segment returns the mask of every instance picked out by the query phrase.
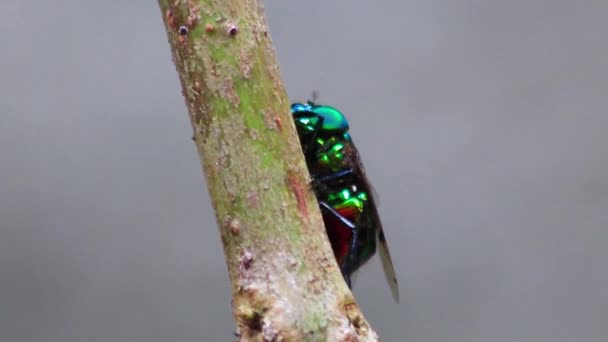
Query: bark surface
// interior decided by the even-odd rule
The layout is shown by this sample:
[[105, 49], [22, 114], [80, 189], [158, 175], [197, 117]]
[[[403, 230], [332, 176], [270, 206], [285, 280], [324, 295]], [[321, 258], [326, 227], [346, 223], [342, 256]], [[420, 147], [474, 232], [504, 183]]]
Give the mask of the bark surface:
[[218, 224], [232, 286], [232, 308], [237, 324], [237, 331], [241, 341], [376, 341], [376, 336], [362, 315], [341, 276], [326, 235], [289, 109], [289, 104], [279, 71], [261, 2], [254, 0], [158, 0], [192, 126], [193, 136], [206, 178]]

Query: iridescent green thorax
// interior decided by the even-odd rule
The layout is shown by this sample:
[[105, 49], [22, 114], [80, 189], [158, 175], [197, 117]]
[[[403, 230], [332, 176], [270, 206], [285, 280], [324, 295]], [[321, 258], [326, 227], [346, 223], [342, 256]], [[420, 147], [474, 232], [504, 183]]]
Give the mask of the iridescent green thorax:
[[318, 147], [317, 151], [316, 159], [319, 165], [332, 171], [339, 171], [344, 167], [346, 154], [346, 149], [348, 144], [352, 142], [348, 133], [344, 133], [339, 135], [331, 136], [327, 138], [321, 137], [317, 138], [315, 142]]
[[307, 132], [313, 132], [321, 119], [322, 121], [320, 131], [323, 133], [334, 134], [337, 132], [344, 132], [348, 131], [349, 127], [348, 121], [342, 113], [334, 107], [322, 105], [316, 105], [309, 103], [305, 104], [301, 103], [296, 103], [291, 106], [291, 110], [295, 120], [296, 124], [301, 129]]
[[292, 104], [291, 109], [300, 139], [304, 142], [314, 145], [313, 151], [307, 157], [308, 161], [314, 160], [314, 167], [325, 169], [331, 171], [338, 171], [344, 168], [345, 164], [345, 147], [352, 142], [348, 133], [349, 125], [344, 115], [334, 107], [322, 105], [316, 105], [310, 102], [308, 103], [296, 103]]

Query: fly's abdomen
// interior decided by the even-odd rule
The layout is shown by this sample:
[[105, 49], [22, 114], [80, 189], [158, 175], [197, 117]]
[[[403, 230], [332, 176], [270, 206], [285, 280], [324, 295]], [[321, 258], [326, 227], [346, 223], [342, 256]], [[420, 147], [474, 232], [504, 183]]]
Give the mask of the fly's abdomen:
[[[336, 212], [355, 226], [361, 222], [365, 221], [365, 216], [367, 196], [366, 192], [357, 192], [356, 189], [343, 188], [337, 191], [329, 193], [324, 199]], [[339, 265], [342, 265], [345, 261], [350, 248], [353, 235], [353, 230], [342, 221], [330, 213], [324, 212], [323, 216], [328, 234], [334, 253]]]

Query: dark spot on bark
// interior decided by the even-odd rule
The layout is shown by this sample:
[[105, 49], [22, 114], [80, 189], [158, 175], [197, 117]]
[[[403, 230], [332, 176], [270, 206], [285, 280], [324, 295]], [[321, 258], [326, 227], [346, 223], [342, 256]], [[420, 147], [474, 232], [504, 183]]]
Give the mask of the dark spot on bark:
[[340, 306], [341, 310], [349, 320], [350, 324], [352, 325], [355, 330], [357, 334], [361, 335], [363, 330], [368, 330], [369, 328], [364, 319], [354, 300], [351, 296], [348, 296], [343, 299], [343, 304]]
[[232, 301], [232, 306], [234, 314], [237, 320], [238, 330], [243, 340], [254, 340], [252, 338], [263, 332], [264, 328], [264, 316], [267, 311], [269, 306], [267, 297], [261, 294], [257, 290], [240, 286]]
[[187, 27], [185, 26], [180, 26], [179, 30], [179, 34], [182, 36], [183, 36], [187, 35], [189, 31]]
[[227, 26], [227, 31], [230, 36], [236, 36], [237, 32], [238, 34], [238, 29], [236, 25], [232, 24], [231, 24]]
[[258, 312], [254, 312], [252, 316], [247, 319], [243, 321], [246, 326], [251, 330], [256, 331], [261, 331], [262, 329], [262, 320], [263, 316], [259, 313]]
[[242, 267], [243, 270], [248, 270], [251, 266], [254, 260], [253, 254], [251, 252], [247, 251], [245, 251], [243, 255], [242, 255], [240, 259], [240, 263]]

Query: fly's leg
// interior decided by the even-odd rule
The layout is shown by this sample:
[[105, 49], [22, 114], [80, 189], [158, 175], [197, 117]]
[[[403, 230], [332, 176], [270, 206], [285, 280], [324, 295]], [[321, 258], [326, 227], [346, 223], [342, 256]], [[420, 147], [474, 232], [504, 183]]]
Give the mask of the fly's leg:
[[347, 169], [339, 171], [327, 175], [317, 174], [311, 174], [313, 189], [317, 192], [324, 192], [327, 188], [327, 184], [330, 184], [338, 180], [348, 177], [354, 176], [354, 171], [351, 169]]
[[320, 201], [319, 203], [322, 211], [329, 213], [344, 224], [347, 227], [351, 230], [351, 239], [349, 247], [347, 253], [346, 258], [343, 263], [340, 267], [343, 276], [349, 288], [351, 288], [351, 281], [350, 276], [352, 272], [351, 267], [353, 264], [356, 251], [356, 247], [358, 242], [359, 236], [358, 238], [359, 233], [356, 225], [342, 215], [324, 201]]
[[335, 181], [335, 180], [349, 176], [353, 176], [355, 174], [354, 173], [353, 169], [348, 168], [350, 169], [346, 169], [342, 170], [326, 175], [313, 174], [312, 177], [315, 182], [323, 183]]
[[306, 102], [310, 105], [314, 106], [319, 97], [319, 91], [317, 90], [313, 90], [311, 96], [312, 94], [312, 99]]

